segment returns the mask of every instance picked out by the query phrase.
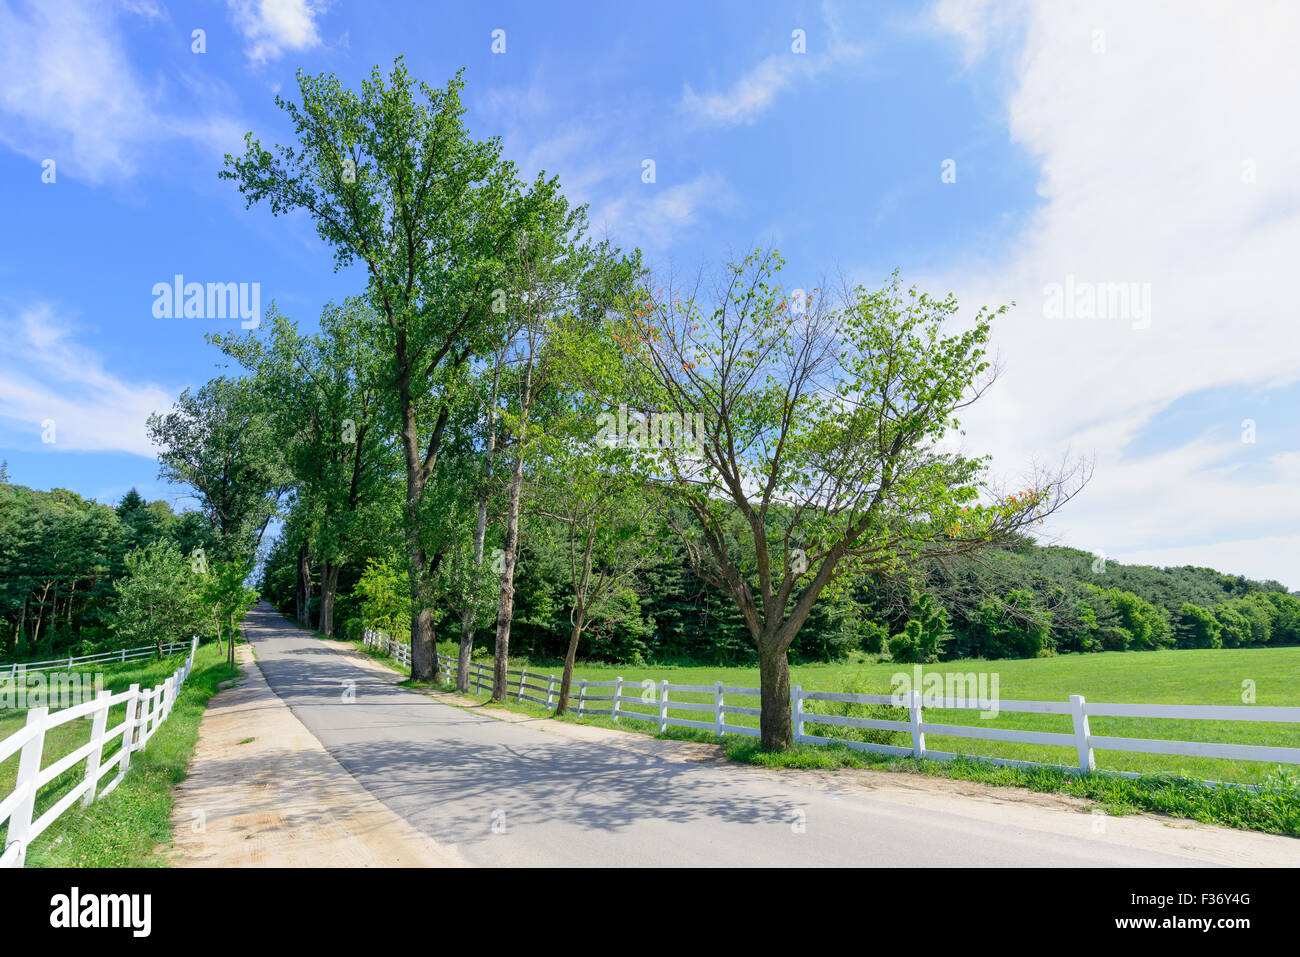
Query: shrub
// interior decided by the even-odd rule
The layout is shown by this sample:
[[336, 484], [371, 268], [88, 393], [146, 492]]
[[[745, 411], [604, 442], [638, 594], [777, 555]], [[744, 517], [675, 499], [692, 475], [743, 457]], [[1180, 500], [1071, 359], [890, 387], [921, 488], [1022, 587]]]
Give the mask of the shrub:
[[[909, 709], [886, 704], [872, 704], [830, 701], [804, 701], [805, 725], [816, 724], [814, 715], [819, 714], [880, 720], [909, 721]], [[817, 732], [822, 736], [877, 744], [905, 746], [910, 744], [910, 732], [877, 729], [822, 725]], [[891, 694], [891, 690], [872, 685], [865, 675], [858, 675], [844, 682], [839, 691], [852, 694]]]

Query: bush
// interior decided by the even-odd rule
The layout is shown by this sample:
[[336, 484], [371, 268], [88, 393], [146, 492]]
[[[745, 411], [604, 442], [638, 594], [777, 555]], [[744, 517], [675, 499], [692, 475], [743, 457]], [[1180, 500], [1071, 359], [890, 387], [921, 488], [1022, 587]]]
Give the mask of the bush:
[[[814, 715], [819, 714], [879, 720], [909, 721], [909, 709], [885, 704], [871, 704], [830, 701], [804, 701], [805, 725], [817, 724]], [[821, 736], [885, 745], [910, 746], [910, 732], [877, 729], [822, 725], [819, 730]], [[852, 694], [891, 694], [891, 690], [873, 686], [864, 675], [859, 675], [844, 682], [839, 691]]]
[[951, 635], [947, 613], [930, 594], [913, 592], [908, 620], [902, 633], [890, 639], [888, 644], [891, 656], [896, 662], [914, 664], [934, 663], [939, 660], [946, 642]]
[[117, 602], [113, 617], [113, 626], [121, 641], [155, 644], [161, 658], [163, 644], [208, 632], [210, 618], [201, 594], [202, 578], [173, 542], [165, 542], [131, 551], [125, 556], [126, 576], [114, 582]]
[[1184, 602], [1180, 610], [1175, 631], [1177, 645], [1181, 648], [1220, 648], [1224, 644], [1221, 637], [1222, 627], [1214, 615], [1204, 608], [1189, 602]]

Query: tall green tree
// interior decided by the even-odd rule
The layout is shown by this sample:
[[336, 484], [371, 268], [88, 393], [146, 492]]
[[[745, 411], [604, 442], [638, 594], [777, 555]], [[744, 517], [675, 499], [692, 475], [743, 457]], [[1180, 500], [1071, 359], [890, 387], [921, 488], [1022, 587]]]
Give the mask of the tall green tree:
[[282, 449], [271, 425], [267, 404], [251, 380], [217, 377], [196, 391], [184, 390], [170, 412], [152, 414], [148, 420], [149, 437], [159, 449], [160, 477], [194, 488], [202, 511], [217, 536], [220, 559], [251, 561], [290, 481]]
[[511, 285], [504, 291], [516, 321], [510, 325], [504, 355], [501, 418], [503, 450], [511, 466], [504, 483], [505, 511], [494, 654], [494, 700], [500, 700], [506, 694], [509, 641], [514, 614], [515, 576], [518, 563], [522, 509], [527, 498], [526, 482], [535, 460], [553, 452], [557, 440], [573, 435], [574, 401], [579, 384], [565, 355], [570, 340], [603, 325], [636, 274], [638, 259], [625, 257], [607, 243], [587, 244], [580, 238], [586, 227], [585, 210], [570, 210], [561, 196], [537, 215], [511, 251], [509, 277]]
[[[334, 635], [334, 607], [341, 567], [352, 558], [356, 544], [375, 523], [375, 512], [386, 506], [398, 463], [379, 417], [373, 357], [365, 345], [364, 332], [375, 321], [364, 301], [350, 298], [340, 306], [330, 304], [322, 311], [318, 335], [300, 333], [295, 323], [272, 308], [263, 331], [238, 337], [214, 335], [208, 338], [251, 372], [253, 385], [264, 398], [268, 417], [294, 487], [299, 521], [306, 520], [309, 530], [302, 558], [314, 557], [320, 566], [319, 631]], [[310, 570], [305, 560], [300, 563], [300, 586], [305, 592]], [[311, 627], [308, 602], [301, 609], [303, 623]]]
[[202, 576], [195, 572], [192, 561], [172, 543], [162, 543], [131, 552], [126, 559], [127, 575], [114, 583], [117, 600], [113, 617], [113, 626], [124, 642], [140, 641], [154, 644], [158, 659], [163, 658], [163, 644], [187, 639], [194, 635], [206, 632], [208, 625], [208, 608], [203, 599]]
[[[643, 371], [632, 402], [661, 424], [652, 447], [667, 493], [692, 519], [677, 524], [700, 575], [729, 596], [742, 614], [758, 653], [761, 688], [761, 744], [767, 750], [782, 750], [792, 741], [788, 649], [826, 589], [866, 575], [896, 575], [929, 558], [957, 555], [997, 544], [1041, 519], [1068, 498], [1064, 475], [1038, 475], [1023, 492], [1001, 495], [987, 473], [988, 460], [950, 452], [944, 441], [959, 430], [959, 413], [984, 394], [992, 371], [984, 353], [993, 313], [983, 309], [964, 331], [944, 332], [957, 302], [902, 290], [896, 278], [877, 291], [852, 290], [836, 309], [820, 291], [787, 293], [778, 285], [779, 256], [758, 251], [694, 291], [650, 282], [627, 307], [624, 337], [629, 356]], [[664, 416], [684, 434], [692, 423], [686, 440], [662, 435]]]
[[622, 449], [582, 439], [561, 443], [547, 459], [548, 474], [537, 484], [535, 514], [560, 523], [566, 556], [570, 630], [566, 647], [557, 713], [566, 713], [577, 650], [585, 629], [612, 613], [638, 590], [638, 575], [664, 555], [650, 492], [634, 470], [622, 467]]
[[243, 158], [228, 157], [222, 176], [236, 182], [250, 205], [265, 201], [274, 214], [305, 211], [334, 252], [336, 269], [361, 264], [367, 279], [366, 298], [377, 319], [365, 338], [383, 364], [382, 399], [388, 406], [405, 465], [405, 533], [412, 602], [412, 674], [420, 680], [434, 679], [438, 672], [433, 633], [433, 591], [438, 562], [449, 544], [438, 523], [436, 478], [448, 423], [462, 398], [473, 359], [490, 353], [501, 326], [494, 293], [507, 288], [508, 254], [539, 216], [563, 201], [555, 181], [540, 178], [527, 189], [519, 183], [513, 165], [503, 160], [498, 139], [472, 140], [465, 127], [460, 74], [440, 90], [414, 80], [399, 58], [386, 78], [376, 66], [359, 91], [346, 89], [334, 75], [298, 76], [300, 102], [275, 99], [294, 127], [296, 144], [267, 150], [249, 133]]
[[244, 619], [249, 609], [259, 598], [258, 593], [246, 585], [249, 568], [239, 562], [231, 561], [216, 564], [210, 567], [199, 585], [200, 597], [212, 615], [217, 640], [220, 645], [223, 624], [227, 629], [227, 660], [230, 665], [235, 665], [234, 642], [238, 623]]

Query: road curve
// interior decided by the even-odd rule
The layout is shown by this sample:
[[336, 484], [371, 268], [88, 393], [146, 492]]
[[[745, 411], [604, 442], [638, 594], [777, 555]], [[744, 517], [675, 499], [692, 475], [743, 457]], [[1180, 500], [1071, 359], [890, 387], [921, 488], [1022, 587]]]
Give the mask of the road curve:
[[[401, 689], [283, 618], [269, 604], [260, 603], [244, 622], [267, 683], [329, 752], [368, 791], [421, 832], [468, 864], [490, 866], [1197, 866], [1215, 862], [1192, 847], [1143, 848], [1078, 827], [1068, 834], [1034, 825], [1034, 816], [996, 820], [966, 812], [957, 798], [948, 810], [817, 785], [736, 766], [692, 762], [564, 736], [462, 710]], [[1081, 820], [1079, 812], [1052, 811]]]

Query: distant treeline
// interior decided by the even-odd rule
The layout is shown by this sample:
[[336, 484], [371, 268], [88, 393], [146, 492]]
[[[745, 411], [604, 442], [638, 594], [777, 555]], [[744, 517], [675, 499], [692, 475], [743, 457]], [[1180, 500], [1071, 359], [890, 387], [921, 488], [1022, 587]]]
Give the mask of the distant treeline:
[[[1039, 546], [1025, 539], [1017, 548], [997, 550], [941, 568], [931, 566], [913, 581], [866, 580], [819, 603], [791, 649], [795, 661], [839, 660], [857, 651], [909, 661], [1040, 656], [1045, 654], [1173, 648], [1208, 648], [1300, 643], [1300, 600], [1277, 582], [1262, 582], [1192, 566], [1168, 568], [1100, 562], [1090, 553], [1068, 548]], [[641, 573], [639, 587], [622, 592], [617, 610], [582, 636], [579, 658], [614, 662], [753, 663], [757, 652], [735, 606], [693, 573], [683, 547], [664, 531], [664, 558]], [[539, 660], [561, 660], [571, 630], [567, 538], [557, 524], [536, 518], [525, 531], [516, 583], [513, 653]], [[343, 569], [337, 583], [335, 618], [343, 635], [357, 635], [363, 622], [388, 628], [395, 637], [405, 639], [409, 626], [406, 572], [395, 552], [370, 556]], [[264, 567], [262, 594], [287, 613], [294, 613], [300, 598], [300, 550], [289, 536], [274, 547]], [[440, 642], [459, 639], [459, 618], [444, 611], [436, 623]], [[476, 633], [476, 649], [490, 653], [494, 634], [489, 626]], [[314, 617], [320, 594], [310, 599]]]
[[111, 628], [117, 595], [113, 585], [127, 574], [127, 555], [156, 543], [171, 543], [178, 554], [188, 556], [200, 547], [211, 554], [216, 540], [207, 520], [198, 512], [175, 513], [165, 501], [146, 502], [133, 488], [116, 506], [101, 505], [65, 489], [40, 491], [9, 483], [0, 473], [0, 658], [23, 660], [68, 654], [85, 654], [114, 647], [131, 638], [124, 630]]
[[[1277, 582], [1261, 582], [1200, 567], [1159, 568], [1099, 561], [1087, 552], [1024, 542], [1017, 548], [992, 551], [960, 563], [930, 568], [912, 582], [864, 580], [818, 604], [791, 651], [795, 661], [837, 660], [858, 652], [909, 661], [1018, 657], [1099, 651], [1236, 647], [1300, 643], [1300, 600]], [[171, 543], [186, 557], [200, 547], [215, 560], [221, 553], [220, 538], [200, 511], [175, 512], [165, 501], [147, 502], [133, 489], [114, 506], [89, 501], [66, 489], [40, 491], [0, 481], [0, 657], [20, 659], [99, 651], [124, 640], [111, 627], [116, 596], [113, 584], [125, 574], [127, 554], [155, 543]], [[682, 546], [665, 532], [663, 558], [642, 572], [639, 587], [624, 589], [613, 611], [581, 638], [580, 658], [616, 662], [753, 663], [755, 648], [735, 606], [693, 573]], [[514, 628], [516, 654], [550, 660], [562, 658], [571, 629], [567, 539], [557, 524], [538, 517], [525, 530], [518, 576]], [[409, 628], [409, 592], [399, 554], [376, 537], [366, 553], [338, 570], [335, 617], [343, 634], [357, 633], [365, 620], [404, 638]], [[285, 534], [271, 551], [263, 568], [263, 593], [284, 610], [296, 614], [304, 562], [295, 537]], [[458, 640], [459, 618], [444, 612], [438, 622], [440, 640]], [[491, 651], [493, 632], [486, 626], [476, 634], [476, 647]], [[309, 600], [313, 621], [317, 620], [321, 598], [318, 582]]]

